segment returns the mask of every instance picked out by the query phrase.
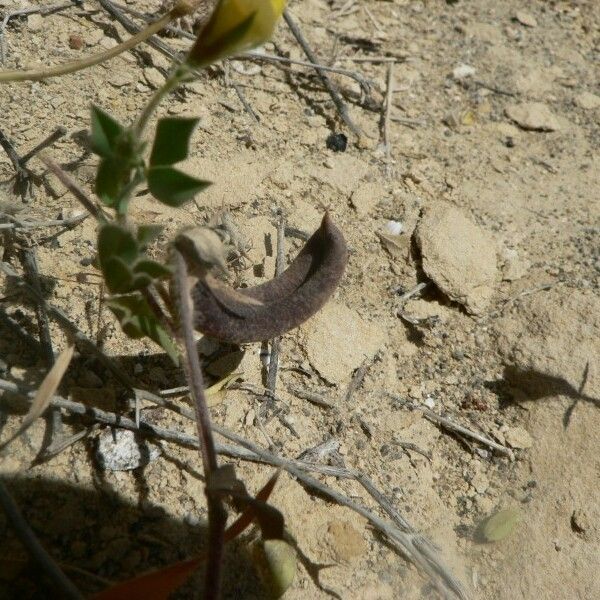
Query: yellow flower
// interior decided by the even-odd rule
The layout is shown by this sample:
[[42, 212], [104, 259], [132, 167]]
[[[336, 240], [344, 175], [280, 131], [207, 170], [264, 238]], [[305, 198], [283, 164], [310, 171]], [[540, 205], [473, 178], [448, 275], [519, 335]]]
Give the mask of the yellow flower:
[[206, 65], [228, 56], [239, 53], [262, 44], [269, 40], [273, 33], [275, 25], [282, 13], [286, 4], [286, 0], [220, 0], [207, 23], [201, 31], [188, 56], [188, 63], [199, 66]]

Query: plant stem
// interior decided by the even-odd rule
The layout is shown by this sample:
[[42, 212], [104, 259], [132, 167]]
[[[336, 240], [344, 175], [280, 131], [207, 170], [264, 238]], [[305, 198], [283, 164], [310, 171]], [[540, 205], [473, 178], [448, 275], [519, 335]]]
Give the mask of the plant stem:
[[108, 50], [90, 56], [81, 60], [73, 61], [47, 68], [42, 68], [27, 70], [9, 70], [0, 72], [0, 83], [12, 81], [37, 80], [41, 80], [46, 78], [65, 75], [93, 66], [115, 57], [121, 53], [132, 48], [166, 27], [172, 21], [181, 15], [171, 11], [140, 32], [124, 42]]
[[185, 350], [183, 361], [195, 408], [199, 438], [201, 443], [201, 452], [207, 484], [206, 489], [209, 525], [209, 543], [203, 600], [216, 600], [220, 597], [222, 559], [224, 547], [224, 532], [227, 518], [227, 514], [220, 496], [210, 491], [211, 478], [219, 468], [208, 408], [204, 392], [202, 373], [193, 334], [193, 324], [187, 266], [184, 258], [179, 251], [174, 250], [175, 276], [180, 325], [180, 334]]
[[189, 73], [188, 67], [185, 63], [178, 66], [161, 87], [157, 89], [141, 113], [132, 127], [132, 130], [139, 139], [150, 118], [164, 97], [176, 89]]

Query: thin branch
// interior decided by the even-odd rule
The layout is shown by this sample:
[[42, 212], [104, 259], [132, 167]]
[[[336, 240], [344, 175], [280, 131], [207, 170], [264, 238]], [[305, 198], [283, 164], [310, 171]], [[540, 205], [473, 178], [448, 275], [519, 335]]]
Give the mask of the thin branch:
[[51, 158], [45, 154], [41, 154], [40, 159], [46, 166], [75, 197], [91, 215], [95, 217], [101, 223], [106, 221], [106, 217], [100, 208], [90, 199], [88, 195], [78, 183], [73, 179]]
[[[49, 303], [46, 303], [48, 314], [72, 334], [74, 340], [86, 348], [126, 387], [135, 390], [137, 385], [124, 370], [114, 361], [105, 354], [93, 341], [89, 339], [69, 317], [59, 308]], [[26, 283], [12, 267], [6, 263], [0, 261], [0, 270], [12, 277], [19, 279], [21, 288], [29, 294], [35, 299], [39, 299], [39, 296], [33, 287]]]
[[24, 165], [32, 158], [37, 154], [46, 148], [52, 145], [57, 141], [66, 135], [67, 131], [65, 127], [59, 126], [50, 134], [43, 140], [37, 144], [34, 148], [21, 157], [21, 165]]
[[0, 25], [0, 64], [3, 64], [6, 57], [6, 43], [4, 35], [5, 29], [8, 24], [9, 20], [15, 17], [31, 15], [38, 13], [42, 15], [46, 15], [80, 4], [80, 0], [70, 0], [70, 1], [48, 6], [35, 6], [24, 8], [20, 8], [5, 14]]
[[81, 213], [67, 219], [59, 219], [44, 221], [23, 221], [9, 215], [1, 215], [5, 218], [8, 218], [12, 221], [9, 223], [0, 223], [0, 230], [15, 230], [17, 231], [35, 229], [42, 229], [50, 227], [62, 227], [70, 229], [84, 220], [90, 215], [87, 213]]
[[[342, 120], [357, 137], [361, 137], [362, 133], [359, 127], [355, 125], [350, 116], [340, 93], [335, 85], [328, 76], [325, 71], [316, 66], [314, 67], [324, 86], [330, 95]], [[310, 62], [316, 65], [318, 61], [315, 55], [299, 27], [291, 15], [288, 9], [284, 9], [283, 16], [292, 33], [302, 48]]]
[[42, 354], [43, 349], [40, 342], [23, 329], [19, 323], [14, 319], [0, 306], [0, 321], [14, 334], [24, 343], [28, 350], [31, 350], [37, 354]]
[[[460, 583], [439, 559], [432, 544], [415, 530], [395, 509], [369, 478], [357, 471], [278, 457], [242, 437], [219, 426], [212, 424], [212, 430], [233, 442], [239, 446], [215, 444], [215, 448], [218, 453], [242, 459], [262, 462], [283, 468], [307, 486], [334, 501], [353, 510], [369, 521], [373, 527], [388, 537], [402, 555], [422, 569], [444, 593], [450, 592], [458, 598], [467, 599]], [[141, 419], [138, 427], [134, 421], [118, 415], [55, 396], [51, 404], [64, 409], [71, 413], [87, 417], [96, 421], [123, 428], [193, 447], [199, 448], [198, 437], [158, 427]], [[361, 505], [305, 473], [305, 471], [312, 471], [327, 475], [357, 480], [362, 486], [395, 522], [396, 526], [392, 525]], [[0, 379], [0, 389], [31, 397], [27, 390], [22, 386]]]
[[[110, 0], [98, 0], [99, 4], [125, 28], [129, 33], [134, 35], [140, 32], [141, 28], [137, 27], [134, 22], [125, 16], [123, 12], [127, 11], [135, 15], [134, 11], [129, 10], [114, 3]], [[155, 36], [151, 36], [145, 41], [157, 50], [172, 60], [178, 59], [178, 53], [172, 49], [165, 43]], [[165, 29], [168, 30], [173, 27], [168, 25]]]
[[451, 420], [438, 414], [423, 406], [408, 402], [392, 394], [389, 394], [391, 398], [404, 404], [410, 408], [422, 412], [425, 417], [432, 422], [446, 429], [460, 434], [469, 438], [473, 439], [506, 456], [512, 461], [514, 458], [514, 454], [511, 449], [498, 443], [483, 435], [454, 422]]
[[330, 409], [335, 408], [335, 405], [324, 398], [319, 394], [313, 392], [307, 391], [297, 387], [292, 387], [288, 390], [296, 396], [302, 399], [304, 399], [320, 407]]
[[394, 90], [394, 79], [393, 77], [394, 63], [390, 62], [388, 66], [386, 92], [382, 122], [383, 141], [386, 159], [386, 169], [389, 169], [389, 163], [391, 156], [390, 124], [390, 120], [392, 104], [392, 98]]
[[[268, 370], [267, 381], [267, 388], [274, 393], [276, 389], [279, 366], [279, 358], [281, 343], [281, 336], [277, 336], [271, 340], [271, 353]], [[281, 213], [277, 223], [277, 248], [276, 253], [275, 276], [279, 276], [285, 269], [285, 219]]]
[[41, 80], [46, 78], [70, 74], [96, 65], [111, 59], [126, 51], [131, 49], [162, 29], [170, 22], [182, 15], [174, 8], [156, 21], [150, 24], [142, 31], [114, 47], [96, 54], [90, 55], [84, 58], [48, 67], [37, 68], [26, 70], [8, 70], [0, 72], [0, 82], [29, 81]]
[[[185, 348], [184, 362], [186, 374], [195, 408], [199, 439], [202, 441], [201, 448], [205, 476], [209, 486], [219, 467], [212, 433], [210, 416], [204, 392], [202, 372], [194, 338], [193, 316], [191, 307], [187, 268], [185, 258], [179, 251], [175, 250], [174, 255], [178, 308], [180, 323], [180, 336]], [[206, 490], [208, 510], [209, 532], [209, 540], [204, 592], [205, 600], [218, 600], [220, 595], [222, 563], [224, 548], [224, 536], [227, 514], [220, 495], [211, 492], [208, 486]]]

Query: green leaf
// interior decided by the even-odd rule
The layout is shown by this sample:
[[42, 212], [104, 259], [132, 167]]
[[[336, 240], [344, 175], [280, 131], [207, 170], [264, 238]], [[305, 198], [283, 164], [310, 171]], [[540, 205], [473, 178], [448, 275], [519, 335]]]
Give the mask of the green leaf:
[[130, 292], [134, 286], [133, 285], [134, 278], [130, 267], [119, 257], [112, 257], [101, 263], [104, 279], [109, 291], [113, 294], [120, 294]]
[[146, 274], [153, 279], [158, 279], [170, 276], [172, 271], [167, 267], [155, 261], [148, 259], [142, 259], [137, 262], [134, 267], [134, 272], [137, 274], [142, 273]]
[[151, 309], [144, 297], [138, 293], [114, 297], [106, 303], [118, 319], [124, 332], [131, 338], [136, 339], [147, 336], [161, 346], [177, 366], [179, 361], [177, 349]]
[[139, 252], [138, 244], [132, 233], [126, 227], [113, 223], [108, 223], [101, 227], [98, 237], [98, 252], [101, 264], [112, 257], [117, 256], [126, 264], [131, 264], [138, 258]]
[[181, 118], [167, 117], [159, 120], [157, 127], [150, 159], [150, 166], [170, 165], [184, 160], [188, 155], [188, 147], [191, 136], [198, 122], [198, 118]]
[[167, 205], [173, 207], [178, 207], [190, 200], [199, 192], [203, 190], [211, 184], [209, 182], [197, 179], [169, 166], [156, 166], [148, 169], [147, 176], [149, 190], [158, 200]]
[[137, 233], [137, 239], [140, 247], [144, 247], [148, 246], [151, 242], [159, 236], [164, 226], [160, 225], [149, 224], [147, 225], [142, 225], [138, 226]]
[[130, 167], [122, 160], [115, 157], [109, 157], [101, 160], [98, 167], [95, 185], [95, 192], [105, 205], [109, 207], [114, 207], [120, 202], [123, 191], [130, 179]]
[[118, 139], [124, 130], [123, 126], [111, 116], [96, 106], [92, 106], [91, 125], [91, 145], [93, 152], [102, 157], [109, 157], [115, 153]]

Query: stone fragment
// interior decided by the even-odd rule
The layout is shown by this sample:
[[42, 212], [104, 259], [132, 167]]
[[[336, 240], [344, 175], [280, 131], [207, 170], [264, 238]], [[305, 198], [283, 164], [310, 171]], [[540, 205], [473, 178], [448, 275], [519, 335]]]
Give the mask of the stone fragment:
[[345, 562], [348, 562], [359, 557], [366, 552], [367, 548], [365, 541], [359, 532], [349, 522], [336, 519], [329, 523], [327, 531], [327, 540], [337, 560]]
[[533, 441], [529, 433], [522, 427], [518, 426], [519, 427], [508, 427], [503, 430], [506, 443], [511, 447], [517, 449], [528, 449], [533, 445]]
[[426, 209], [415, 231], [416, 240], [421, 252], [423, 269], [443, 293], [451, 299], [464, 305], [468, 312], [479, 315], [486, 310], [490, 303], [498, 277], [495, 241], [490, 234], [477, 225], [459, 209], [447, 203], [436, 203]]
[[164, 77], [160, 71], [154, 67], [146, 67], [143, 71], [144, 79], [152, 89], [157, 89], [163, 85], [165, 81]]
[[562, 128], [557, 118], [551, 111], [547, 105], [537, 102], [531, 103], [513, 104], [506, 107], [505, 112], [506, 116], [515, 122], [524, 129], [539, 131], [555, 131]]
[[530, 13], [521, 10], [516, 12], [515, 17], [518, 22], [525, 26], [533, 28], [533, 27], [537, 27], [538, 23], [534, 16]]
[[576, 105], [583, 109], [588, 110], [592, 110], [600, 107], [600, 96], [587, 91], [582, 93], [575, 98]]
[[509, 248], [503, 248], [500, 257], [503, 263], [502, 266], [502, 279], [505, 281], [514, 281], [523, 277], [527, 272], [530, 266], [530, 264], [528, 260], [521, 257], [516, 249]]
[[132, 470], [146, 465], [160, 455], [160, 448], [143, 440], [137, 440], [135, 432], [121, 429], [107, 429], [99, 436], [96, 449], [96, 458], [101, 467], [106, 470], [119, 471]]
[[355, 311], [342, 304], [330, 301], [321, 311], [300, 328], [302, 343], [310, 363], [328, 382], [335, 384], [347, 383], [355, 369], [359, 367], [367, 357], [372, 357], [385, 344], [387, 337], [384, 331], [375, 323], [366, 321]]
[[452, 70], [452, 78], [458, 81], [471, 77], [475, 74], [476, 70], [475, 68], [469, 65], [465, 64], [460, 64]]

